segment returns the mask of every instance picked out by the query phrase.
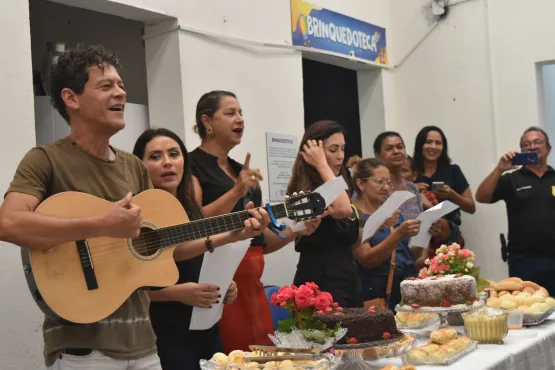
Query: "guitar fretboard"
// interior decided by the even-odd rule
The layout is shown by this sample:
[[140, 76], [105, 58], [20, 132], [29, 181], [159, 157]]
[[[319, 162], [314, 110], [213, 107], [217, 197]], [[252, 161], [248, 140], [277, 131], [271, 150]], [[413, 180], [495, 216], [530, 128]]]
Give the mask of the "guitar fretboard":
[[[200, 239], [230, 231], [238, 230], [244, 228], [244, 221], [251, 217], [247, 211], [240, 211], [234, 213], [202, 219], [179, 225], [172, 226], [156, 230], [160, 240], [161, 248], [165, 248], [185, 243], [194, 240]], [[271, 206], [276, 219], [287, 217], [287, 211], [285, 205], [282, 203]]]

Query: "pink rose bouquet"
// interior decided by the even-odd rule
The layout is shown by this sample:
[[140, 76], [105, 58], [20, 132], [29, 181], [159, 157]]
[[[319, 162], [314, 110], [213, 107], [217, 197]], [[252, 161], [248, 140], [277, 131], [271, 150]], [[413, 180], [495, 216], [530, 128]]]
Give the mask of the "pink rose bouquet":
[[448, 246], [443, 245], [435, 251], [436, 256], [432, 259], [427, 259], [424, 263], [428, 266], [419, 271], [419, 278], [425, 278], [431, 276], [454, 274], [471, 275], [477, 278], [477, 276], [474, 276], [479, 269], [475, 267], [475, 254], [471, 251], [467, 249], [462, 249], [456, 242]]
[[343, 310], [328, 292], [320, 291], [319, 286], [312, 282], [309, 282], [297, 287], [293, 285], [281, 287], [278, 292], [271, 295], [271, 304], [277, 307], [283, 307], [290, 313], [291, 317], [285, 320], [280, 321], [278, 327], [278, 331], [287, 333], [291, 332], [293, 328], [304, 329], [311, 329], [323, 331], [329, 331], [328, 335], [333, 336], [334, 331], [327, 329], [325, 325], [314, 317], [315, 313], [321, 314], [326, 313], [331, 313], [335, 315], [342, 315]]

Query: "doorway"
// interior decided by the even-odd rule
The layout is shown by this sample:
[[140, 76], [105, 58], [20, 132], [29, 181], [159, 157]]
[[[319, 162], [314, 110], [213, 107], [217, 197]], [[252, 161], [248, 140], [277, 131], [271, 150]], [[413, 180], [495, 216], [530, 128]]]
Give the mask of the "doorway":
[[354, 155], [362, 156], [361, 130], [359, 106], [359, 96], [357, 78], [357, 71], [325, 63], [303, 58], [303, 77], [304, 109], [305, 129], [311, 124], [319, 120], [330, 119], [336, 121], [344, 127], [346, 132], [346, 147], [345, 160]]

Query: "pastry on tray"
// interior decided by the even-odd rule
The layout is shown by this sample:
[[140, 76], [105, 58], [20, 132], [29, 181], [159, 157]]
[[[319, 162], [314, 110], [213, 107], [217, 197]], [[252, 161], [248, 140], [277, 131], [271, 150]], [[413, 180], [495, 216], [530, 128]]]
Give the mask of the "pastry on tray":
[[[302, 360], [294, 361], [290, 360], [276, 361], [271, 361], [264, 364], [258, 364], [257, 362], [249, 361], [249, 358], [263, 356], [262, 352], [252, 352], [246, 353], [240, 350], [235, 350], [226, 355], [223, 353], [215, 353], [210, 361], [217, 366], [223, 368], [230, 366], [238, 365], [249, 368], [257, 369], [262, 367], [265, 369], [294, 370], [299, 369], [299, 366], [316, 366], [320, 363], [328, 361], [327, 359], [313, 360]], [[281, 352], [276, 355], [290, 355], [292, 354], [282, 353]]]
[[443, 328], [445, 329], [434, 330], [430, 335], [431, 342], [421, 347], [412, 350], [407, 353], [406, 357], [411, 364], [421, 364], [432, 363], [439, 364], [443, 363], [450, 358], [462, 352], [472, 345], [472, 341], [467, 336], [458, 336], [456, 331], [451, 328]]
[[437, 314], [431, 313], [409, 312], [397, 312], [395, 319], [398, 326], [406, 328], [416, 328], [420, 327], [423, 323], [427, 322], [435, 318], [437, 318]]
[[458, 335], [456, 330], [452, 328], [441, 328], [443, 329], [433, 330], [430, 334], [430, 339], [435, 343], [441, 345], [446, 343], [452, 340], [457, 338]]

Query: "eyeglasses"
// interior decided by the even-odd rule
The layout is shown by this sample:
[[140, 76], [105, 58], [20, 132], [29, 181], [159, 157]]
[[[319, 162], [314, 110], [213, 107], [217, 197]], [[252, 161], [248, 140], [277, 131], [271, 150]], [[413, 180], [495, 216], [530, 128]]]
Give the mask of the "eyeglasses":
[[545, 140], [536, 140], [532, 141], [527, 141], [522, 143], [521, 146], [523, 148], [528, 148], [533, 146], [531, 145], [538, 146], [543, 145], [545, 142]]
[[386, 185], [391, 188], [393, 188], [394, 184], [395, 183], [391, 180], [380, 178], [368, 178], [365, 180], [370, 180], [377, 184], [377, 185], [381, 187], [385, 187]]

